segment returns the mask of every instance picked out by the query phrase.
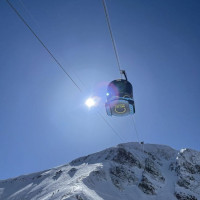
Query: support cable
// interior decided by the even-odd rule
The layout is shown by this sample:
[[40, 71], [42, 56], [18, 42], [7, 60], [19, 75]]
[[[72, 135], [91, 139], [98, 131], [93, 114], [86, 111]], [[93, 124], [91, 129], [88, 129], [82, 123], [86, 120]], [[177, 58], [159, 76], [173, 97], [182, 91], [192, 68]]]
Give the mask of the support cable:
[[11, 4], [9, 0], [6, 0], [9, 5], [14, 11], [21, 20], [27, 27], [32, 33], [36, 38], [49, 54], [53, 59], [56, 63], [63, 71], [73, 83], [78, 89], [81, 93], [82, 90], [81, 89], [73, 79], [64, 68], [61, 64], [56, 58], [53, 54], [47, 47], [44, 43], [39, 37], [33, 30], [25, 20], [20, 14], [15, 7]]
[[138, 142], [139, 145], [140, 143], [141, 149], [144, 153], [144, 143], [145, 142], [141, 141], [140, 142], [139, 133], [137, 129], [135, 121], [133, 115], [132, 118], [133, 124], [135, 131]]
[[106, 19], [110, 35], [112, 42], [112, 46], [113, 44], [114, 51], [116, 58], [119, 71], [121, 75], [122, 78], [120, 63], [117, 49], [116, 45], [112, 31], [111, 25], [109, 17], [108, 11], [105, 0], [102, 0], [105, 14]]
[[135, 131], [138, 143], [140, 143], [139, 133], [138, 133], [137, 129], [134, 118], [135, 117], [131, 116], [133, 124]]
[[98, 112], [98, 114], [104, 121], [112, 130], [119, 139], [123, 142], [124, 142], [124, 140], [120, 135], [111, 125], [102, 114], [98, 111], [97, 114]]

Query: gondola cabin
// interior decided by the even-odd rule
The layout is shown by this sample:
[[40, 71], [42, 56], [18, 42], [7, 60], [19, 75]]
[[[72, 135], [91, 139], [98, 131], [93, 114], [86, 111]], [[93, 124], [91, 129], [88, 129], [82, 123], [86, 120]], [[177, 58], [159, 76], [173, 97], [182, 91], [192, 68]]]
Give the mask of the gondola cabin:
[[111, 82], [109, 84], [107, 88], [107, 101], [105, 105], [106, 109], [107, 115], [112, 116], [112, 115], [117, 116], [124, 116], [135, 113], [135, 108], [133, 96], [133, 91], [131, 83], [128, 81], [124, 70], [123, 73], [124, 74], [126, 79], [120, 79], [114, 80]]

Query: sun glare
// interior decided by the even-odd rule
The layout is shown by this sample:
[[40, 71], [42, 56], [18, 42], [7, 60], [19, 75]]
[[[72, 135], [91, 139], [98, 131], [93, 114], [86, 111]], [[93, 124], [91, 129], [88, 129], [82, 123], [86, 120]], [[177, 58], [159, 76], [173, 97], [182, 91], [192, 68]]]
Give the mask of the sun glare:
[[95, 106], [96, 103], [94, 99], [92, 98], [88, 98], [85, 103], [89, 108]]

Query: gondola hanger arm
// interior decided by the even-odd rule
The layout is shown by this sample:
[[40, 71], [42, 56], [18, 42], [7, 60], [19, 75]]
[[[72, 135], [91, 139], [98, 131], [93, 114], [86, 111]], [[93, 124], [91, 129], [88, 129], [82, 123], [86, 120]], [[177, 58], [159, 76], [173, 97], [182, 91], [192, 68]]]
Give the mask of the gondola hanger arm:
[[127, 75], [125, 71], [126, 70], [120, 70], [120, 74], [124, 75], [126, 82], [127, 80]]

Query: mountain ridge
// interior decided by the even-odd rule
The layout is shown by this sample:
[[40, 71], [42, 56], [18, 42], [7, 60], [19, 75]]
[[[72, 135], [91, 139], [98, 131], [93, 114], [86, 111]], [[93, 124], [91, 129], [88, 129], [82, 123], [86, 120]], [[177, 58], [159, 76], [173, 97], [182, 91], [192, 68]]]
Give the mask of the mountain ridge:
[[174, 200], [178, 199], [189, 200], [196, 200], [200, 199], [200, 152], [190, 149], [182, 149], [179, 151], [165, 145], [151, 144], [146, 144], [142, 145], [138, 143], [131, 142], [122, 144], [85, 156], [73, 160], [69, 163], [65, 165], [42, 171], [5, 180], [0, 180], [0, 200], [46, 200], [50, 199], [69, 200], [122, 200], [150, 199]]

